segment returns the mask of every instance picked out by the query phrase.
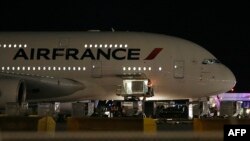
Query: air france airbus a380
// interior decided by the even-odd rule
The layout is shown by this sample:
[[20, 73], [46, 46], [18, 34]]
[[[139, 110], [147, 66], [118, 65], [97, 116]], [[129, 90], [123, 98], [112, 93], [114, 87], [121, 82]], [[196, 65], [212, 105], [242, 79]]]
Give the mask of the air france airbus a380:
[[143, 92], [147, 90], [146, 83], [151, 79], [153, 90], [153, 94], [150, 99], [160, 100], [164, 100], [180, 98], [198, 98], [223, 93], [228, 91], [236, 85], [235, 75], [224, 65], [217, 60], [216, 57], [200, 46], [184, 39], [158, 34], [134, 32], [1, 32], [0, 37], [0, 107], [3, 107], [7, 102], [40, 101], [59, 101], [98, 100], [113, 100], [123, 98], [116, 93], [123, 94], [132, 95]]

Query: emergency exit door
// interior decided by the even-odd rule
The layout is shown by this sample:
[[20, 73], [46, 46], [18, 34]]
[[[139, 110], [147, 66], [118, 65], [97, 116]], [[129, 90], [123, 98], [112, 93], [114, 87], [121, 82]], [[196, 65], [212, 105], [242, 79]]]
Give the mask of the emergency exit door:
[[174, 74], [174, 78], [179, 78], [180, 79], [184, 78], [184, 61], [182, 60], [177, 60], [175, 61], [174, 62], [174, 67], [173, 65]]
[[103, 77], [102, 76], [102, 62], [100, 61], [95, 61], [97, 60], [93, 61], [92, 60], [91, 73], [92, 77], [97, 78]]

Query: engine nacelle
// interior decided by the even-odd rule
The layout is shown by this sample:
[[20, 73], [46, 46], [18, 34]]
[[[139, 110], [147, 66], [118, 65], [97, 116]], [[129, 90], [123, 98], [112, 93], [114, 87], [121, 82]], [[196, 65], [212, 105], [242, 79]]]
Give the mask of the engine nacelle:
[[26, 87], [24, 81], [20, 80], [2, 79], [0, 79], [0, 108], [4, 108], [8, 102], [16, 102], [20, 105], [24, 102], [26, 101]]

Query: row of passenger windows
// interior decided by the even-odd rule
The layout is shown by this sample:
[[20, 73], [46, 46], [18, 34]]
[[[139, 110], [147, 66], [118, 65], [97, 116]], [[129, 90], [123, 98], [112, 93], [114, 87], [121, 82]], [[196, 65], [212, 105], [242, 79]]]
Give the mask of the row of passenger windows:
[[[129, 46], [126, 44], [84, 44], [84, 47], [87, 48], [93, 48], [91, 47], [96, 48], [113, 48], [111, 47], [116, 48], [126, 48]], [[26, 44], [0, 44], [0, 48], [20, 48], [24, 47], [22, 48], [27, 48], [28, 45]]]
[[21, 47], [26, 48], [27, 48], [28, 45], [26, 44], [0, 44], [0, 48], [23, 48]]
[[84, 47], [87, 48], [126, 48], [129, 46], [126, 44], [84, 44]]
[[32, 71], [40, 70], [38, 71], [42, 70], [40, 71], [44, 70], [43, 71], [49, 70], [50, 72], [50, 70], [59, 71], [72, 71], [70, 70], [75, 71], [85, 71], [86, 69], [86, 67], [55, 67], [57, 66], [50, 67], [52, 66], [46, 67], [47, 66], [42, 67], [38, 66], [40, 67], [29, 67], [31, 66], [24, 67], [26, 66], [18, 67], [12, 67], [6, 66], [8, 67], [1, 67], [2, 71], [11, 71], [9, 70], [13, 71], [17, 70], [17, 71], [21, 70], [24, 71], [29, 70], [27, 71], [34, 70]]
[[[150, 67], [123, 67], [123, 71], [150, 71], [153, 69]], [[161, 71], [162, 71], [162, 67], [159, 67], [158, 70]]]
[[[27, 71], [25, 70], [30, 71], [36, 71], [36, 70], [40, 71], [44, 70], [43, 71], [49, 70], [48, 71], [52, 70], [55, 71], [86, 71], [86, 67], [65, 67], [49, 66], [45, 66], [41, 67], [41, 66], [36, 67], [26, 66], [19, 67], [21, 66], [16, 67], [5, 66], [1, 67], [1, 70], [4, 71]], [[153, 69], [150, 67], [123, 67], [123, 71], [150, 71]], [[162, 71], [162, 67], [159, 67], [158, 70], [161, 71]], [[93, 65], [92, 68], [94, 69], [96, 66]]]

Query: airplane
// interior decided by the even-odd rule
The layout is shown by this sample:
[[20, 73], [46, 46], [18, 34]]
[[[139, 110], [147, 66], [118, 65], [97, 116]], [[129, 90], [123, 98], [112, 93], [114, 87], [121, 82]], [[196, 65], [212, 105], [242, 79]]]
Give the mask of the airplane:
[[224, 65], [213, 55], [208, 51], [199, 45], [188, 40], [177, 37], [154, 33], [138, 32], [106, 32], [102, 31], [70, 32], [42, 32], [0, 32], [0, 107], [4, 107], [7, 102], [16, 102], [20, 104], [23, 102], [54, 102], [89, 100], [121, 100], [128, 96], [145, 95], [148, 89], [147, 84], [149, 80], [152, 84], [153, 92], [150, 93], [147, 99], [152, 100], [171, 100], [176, 99], [205, 97], [220, 94], [231, 90], [236, 85], [236, 78], [230, 69]]

